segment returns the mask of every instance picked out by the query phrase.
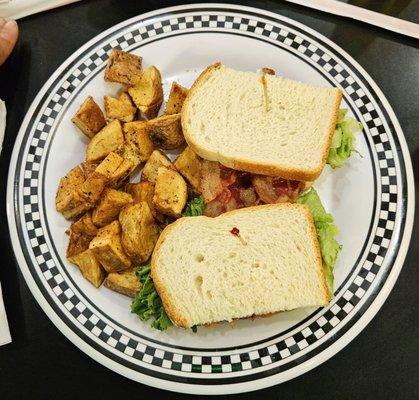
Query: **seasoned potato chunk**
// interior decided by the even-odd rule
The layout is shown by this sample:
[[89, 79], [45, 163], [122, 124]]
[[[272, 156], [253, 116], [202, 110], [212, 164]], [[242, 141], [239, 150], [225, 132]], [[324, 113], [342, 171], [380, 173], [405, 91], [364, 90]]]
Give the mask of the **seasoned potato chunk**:
[[117, 119], [123, 122], [128, 122], [133, 121], [137, 110], [135, 106], [134, 106], [130, 97], [126, 92], [122, 92], [118, 99], [108, 96], [104, 96], [105, 113], [108, 120]]
[[87, 137], [91, 138], [103, 128], [106, 124], [104, 116], [100, 108], [97, 104], [93, 99], [92, 96], [88, 96], [86, 100], [82, 104], [77, 112], [72, 119], [72, 121]]
[[55, 200], [56, 206], [57, 211], [62, 213], [69, 209], [69, 204], [71, 200], [76, 189], [82, 185], [85, 180], [84, 174], [82, 170], [79, 166], [77, 166], [69, 171], [60, 181]]
[[99, 199], [105, 187], [108, 182], [108, 178], [95, 170], [85, 181], [80, 188], [80, 193], [87, 203], [89, 203], [93, 207], [94, 205]]
[[78, 266], [83, 276], [97, 288], [101, 285], [105, 277], [105, 272], [103, 268], [90, 248], [84, 251], [69, 258], [70, 262]]
[[147, 122], [143, 121], [136, 121], [124, 124], [124, 132], [126, 141], [134, 143], [139, 150], [140, 154], [141, 162], [148, 160], [148, 159], [154, 150], [154, 146], [148, 135], [147, 126]]
[[79, 232], [75, 232], [71, 230], [69, 232], [69, 242], [67, 248], [66, 255], [67, 259], [81, 253], [89, 248], [89, 245], [93, 237]]
[[175, 149], [183, 145], [185, 142], [181, 124], [181, 118], [180, 114], [176, 114], [172, 115], [168, 115], [159, 117], [148, 121], [147, 124], [147, 130], [150, 138], [154, 145], [157, 147], [167, 150]]
[[124, 184], [126, 179], [129, 175], [133, 169], [133, 165], [131, 161], [127, 160], [124, 159], [120, 165], [117, 169], [112, 175], [108, 185], [113, 188], [117, 188]]
[[140, 79], [142, 71], [142, 58], [133, 54], [128, 53], [118, 49], [112, 49], [111, 53], [110, 53], [104, 77], [105, 81], [121, 83], [130, 86], [136, 85]]
[[97, 172], [105, 176], [109, 179], [111, 179], [114, 175], [124, 160], [120, 155], [114, 152], [110, 152], [105, 159], [101, 162], [100, 163], [95, 170]]
[[127, 254], [136, 265], [146, 262], [150, 257], [159, 236], [159, 229], [153, 218], [150, 208], [146, 202], [142, 202], [136, 204], [130, 205], [123, 208], [119, 216], [119, 220], [122, 230], [121, 242], [124, 249]]
[[135, 86], [128, 89], [128, 92], [138, 108], [147, 118], [153, 118], [157, 115], [163, 100], [163, 93], [161, 81], [161, 76], [159, 71], [155, 66], [151, 66], [144, 70], [139, 81]]
[[80, 168], [83, 170], [84, 175], [86, 179], [94, 172], [99, 165], [99, 162], [98, 162], [85, 161], [80, 164]]
[[86, 235], [91, 237], [92, 238], [96, 235], [98, 230], [96, 226], [95, 226], [93, 222], [91, 213], [90, 212], [86, 212], [82, 217], [77, 220], [78, 221], [73, 222], [68, 231], [69, 233], [72, 232]]
[[165, 217], [155, 209], [153, 201], [154, 193], [155, 189], [154, 184], [148, 181], [144, 181], [139, 183], [130, 183], [125, 186], [125, 191], [131, 195], [134, 203], [139, 203], [145, 201], [149, 206], [154, 218], [158, 221], [163, 222]]
[[96, 207], [93, 211], [92, 216], [92, 220], [95, 225], [99, 227], [102, 227], [117, 219], [120, 211], [124, 206], [132, 202], [132, 197], [130, 194], [110, 188], [106, 188], [103, 193], [99, 202]]
[[120, 271], [128, 268], [132, 265], [124, 250], [121, 243], [121, 227], [118, 221], [115, 221], [100, 229], [95, 237], [90, 243], [89, 247], [97, 259], [108, 273]]
[[104, 286], [112, 290], [122, 294], [130, 297], [134, 297], [135, 293], [140, 289], [140, 284], [138, 279], [136, 275], [136, 268], [131, 268], [131, 269], [117, 273], [110, 273], [106, 278], [104, 282]]
[[186, 178], [193, 188], [194, 190], [199, 191], [200, 184], [201, 166], [202, 162], [200, 157], [188, 146], [177, 158], [174, 163], [175, 168]]
[[115, 151], [124, 141], [124, 136], [122, 130], [121, 124], [119, 120], [114, 120], [104, 127], [100, 132], [95, 135], [89, 143], [87, 147], [86, 154], [86, 161], [96, 161], [104, 159], [109, 153]]
[[157, 177], [157, 172], [159, 168], [163, 166], [169, 168], [174, 168], [173, 165], [166, 155], [158, 150], [154, 150], [144, 167], [142, 173], [141, 180], [146, 180], [155, 184]]
[[164, 113], [166, 115], [176, 114], [181, 112], [184, 101], [189, 91], [189, 90], [182, 86], [176, 82], [173, 82], [171, 88], [169, 96]]
[[175, 171], [161, 166], [158, 171], [153, 202], [157, 210], [166, 215], [176, 218], [180, 217], [182, 211], [186, 204], [187, 198], [187, 186], [181, 175]]

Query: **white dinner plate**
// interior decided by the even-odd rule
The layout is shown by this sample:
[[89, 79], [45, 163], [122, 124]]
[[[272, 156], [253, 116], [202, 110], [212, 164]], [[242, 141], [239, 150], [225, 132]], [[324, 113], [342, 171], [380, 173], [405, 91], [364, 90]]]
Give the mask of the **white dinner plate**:
[[[414, 204], [414, 187], [410, 157], [400, 126], [389, 104], [376, 84], [355, 60], [328, 39], [296, 21], [262, 10], [232, 5], [200, 4], [163, 9], [135, 17], [111, 28], [93, 39], [73, 54], [50, 78], [31, 105], [17, 137], [9, 172], [7, 205], [10, 230], [14, 249], [20, 268], [35, 298], [59, 330], [89, 356], [118, 373], [145, 384], [180, 392], [214, 394], [249, 391], [284, 382], [317, 366], [338, 352], [360, 332], [377, 312], [393, 287], [404, 261], [412, 229]], [[328, 165], [315, 185], [328, 211], [332, 213], [340, 230], [338, 241], [343, 245], [335, 270], [335, 296], [328, 307], [301, 309], [266, 318], [222, 324], [214, 328], [199, 328], [197, 333], [173, 328], [163, 332], [155, 331], [130, 312], [130, 299], [104, 288], [95, 289], [65, 257], [68, 223], [55, 209], [54, 199], [59, 179], [84, 159], [86, 142], [71, 122], [71, 118], [85, 97], [91, 94], [101, 105], [104, 94], [117, 94], [119, 85], [104, 82], [103, 75], [109, 52], [114, 46], [142, 56], [145, 66], [155, 64], [161, 71], [166, 96], [172, 80], [188, 87], [204, 67], [219, 60], [235, 69], [255, 71], [262, 67], [272, 67], [281, 75], [310, 84], [339, 87], [344, 93], [343, 105], [361, 122], [364, 131], [357, 136], [357, 154], [353, 155], [345, 167], [333, 172]]]

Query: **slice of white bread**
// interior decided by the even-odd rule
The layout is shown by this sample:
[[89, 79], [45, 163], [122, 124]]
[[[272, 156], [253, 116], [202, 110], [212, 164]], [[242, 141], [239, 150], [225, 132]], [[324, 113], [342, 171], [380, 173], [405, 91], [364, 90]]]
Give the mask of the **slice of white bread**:
[[237, 71], [218, 63], [207, 68], [194, 83], [183, 105], [182, 112], [182, 125], [185, 138], [191, 148], [199, 155], [205, 159], [218, 162], [233, 169], [296, 180], [309, 181], [315, 180], [321, 173], [326, 162], [337, 120], [342, 94], [339, 89], [331, 87], [317, 87], [268, 74]]
[[[305, 205], [284, 203], [272, 205], [264, 205], [237, 210], [212, 218], [202, 216], [182, 218], [165, 228], [158, 241], [152, 256], [151, 267], [152, 278], [169, 318], [178, 326], [187, 328], [192, 326], [274, 313], [306, 306], [326, 306], [331, 298], [324, 277], [321, 254], [311, 213]], [[239, 236], [232, 233], [233, 227], [239, 230]]]

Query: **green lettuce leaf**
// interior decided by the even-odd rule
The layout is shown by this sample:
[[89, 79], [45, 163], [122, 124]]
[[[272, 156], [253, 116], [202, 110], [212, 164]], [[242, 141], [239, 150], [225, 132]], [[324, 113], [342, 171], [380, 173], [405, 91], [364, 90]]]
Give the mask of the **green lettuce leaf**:
[[338, 120], [334, 134], [332, 138], [332, 142], [328, 157], [327, 162], [332, 168], [338, 168], [343, 166], [345, 162], [351, 155], [355, 151], [354, 147], [356, 139], [355, 137], [355, 133], [362, 130], [362, 126], [359, 122], [352, 118], [347, 116], [347, 109], [340, 109]]
[[147, 321], [151, 318], [154, 318], [151, 326], [156, 329], [160, 330], [164, 330], [171, 326], [172, 324], [165, 311], [161, 300], [156, 290], [151, 277], [151, 269], [150, 264], [137, 268], [136, 274], [140, 284], [140, 290], [136, 292], [134, 299], [131, 305], [131, 311], [136, 314], [143, 321]]
[[311, 188], [310, 190], [300, 195], [297, 202], [301, 204], [306, 204], [309, 208], [312, 214], [322, 255], [325, 278], [331, 294], [334, 292], [333, 287], [334, 277], [333, 272], [337, 257], [338, 252], [341, 250], [341, 247], [334, 237], [340, 232], [334, 223], [333, 216], [326, 212], [315, 189]]
[[205, 206], [204, 200], [202, 196], [200, 196], [193, 199], [187, 203], [184, 210], [182, 214], [182, 216], [186, 217], [189, 216], [199, 216], [203, 214]]

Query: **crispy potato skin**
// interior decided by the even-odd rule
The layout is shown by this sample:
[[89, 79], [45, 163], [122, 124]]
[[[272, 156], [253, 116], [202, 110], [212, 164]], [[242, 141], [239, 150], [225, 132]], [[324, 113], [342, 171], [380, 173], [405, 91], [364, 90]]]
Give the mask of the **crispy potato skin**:
[[114, 291], [130, 297], [134, 297], [135, 293], [140, 289], [140, 284], [137, 277], [135, 273], [136, 268], [132, 268], [125, 271], [118, 273], [109, 273], [104, 282], [104, 286]]
[[119, 120], [114, 120], [107, 125], [99, 132], [95, 135], [89, 143], [86, 150], [86, 161], [98, 161], [104, 159], [110, 152], [114, 152], [118, 147], [124, 143], [124, 137], [121, 124]]
[[60, 180], [56, 195], [55, 201], [56, 205], [56, 210], [61, 213], [62, 213], [69, 209], [69, 204], [74, 192], [83, 184], [85, 180], [85, 176], [82, 169], [78, 165], [71, 170]]
[[124, 124], [124, 128], [123, 128], [126, 141], [131, 143], [135, 145], [138, 150], [138, 160], [141, 162], [147, 161], [154, 150], [154, 146], [148, 135], [147, 128], [147, 122], [143, 121], [135, 121], [128, 123]]
[[103, 268], [95, 256], [91, 249], [86, 249], [86, 250], [71, 257], [69, 259], [70, 262], [78, 266], [83, 276], [97, 288], [101, 285], [105, 277], [105, 272]]
[[158, 169], [163, 166], [169, 168], [173, 169], [174, 167], [171, 162], [165, 154], [158, 150], [154, 150], [149, 158], [142, 171], [141, 180], [146, 180], [154, 184], [156, 183]]
[[187, 184], [179, 173], [171, 169], [164, 167], [160, 167], [158, 171], [153, 202], [157, 210], [166, 215], [176, 218], [180, 217], [182, 211], [186, 204], [187, 198]]
[[92, 138], [106, 125], [106, 121], [104, 116], [100, 108], [91, 96], [88, 96], [86, 100], [82, 104], [79, 109], [73, 117], [72, 121], [88, 138]]
[[185, 142], [182, 130], [180, 114], [175, 114], [171, 115], [166, 115], [147, 121], [147, 127], [148, 135], [155, 146], [167, 150], [172, 150], [181, 147]]
[[89, 247], [97, 259], [108, 273], [121, 271], [131, 267], [131, 262], [124, 250], [121, 243], [121, 227], [118, 221], [115, 221], [99, 229], [98, 233], [90, 243]]
[[177, 158], [174, 162], [175, 167], [188, 181], [196, 192], [200, 190], [200, 180], [202, 163], [201, 159], [188, 145], [181, 154]]
[[166, 115], [170, 115], [180, 113], [182, 109], [183, 103], [189, 91], [188, 89], [182, 86], [176, 82], [173, 82], [171, 88], [169, 96], [164, 113]]
[[108, 120], [118, 119], [122, 122], [130, 122], [134, 120], [136, 113], [137, 109], [133, 104], [130, 97], [126, 92], [122, 92], [118, 99], [108, 96], [104, 96], [104, 103], [106, 116]]
[[119, 217], [119, 221], [121, 225], [122, 232], [121, 243], [127, 254], [136, 266], [137, 265], [146, 262], [150, 257], [159, 236], [159, 229], [153, 218], [151, 211], [147, 203], [144, 201], [139, 203], [134, 204], [124, 207], [120, 213]]
[[104, 77], [105, 81], [111, 82], [115, 82], [130, 86], [134, 86], [140, 81], [142, 70], [142, 58], [133, 54], [128, 53], [118, 49], [112, 49], [111, 53], [110, 53]]

